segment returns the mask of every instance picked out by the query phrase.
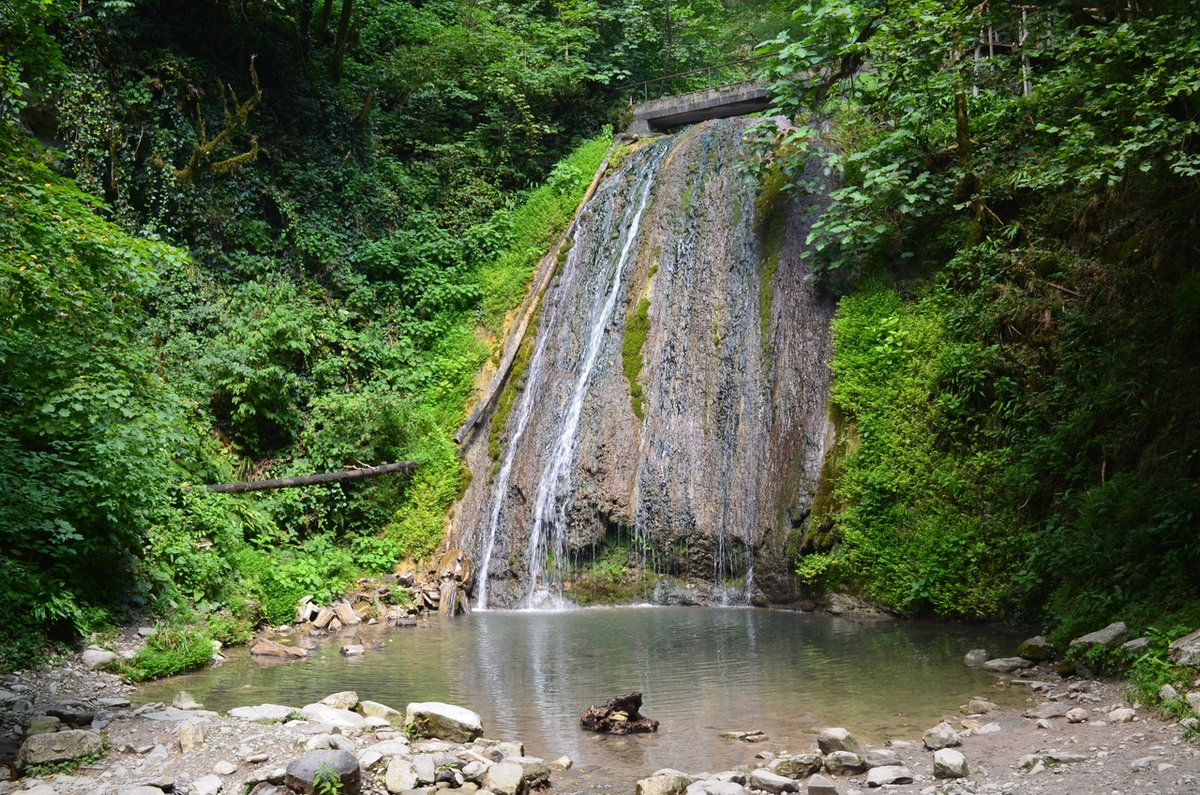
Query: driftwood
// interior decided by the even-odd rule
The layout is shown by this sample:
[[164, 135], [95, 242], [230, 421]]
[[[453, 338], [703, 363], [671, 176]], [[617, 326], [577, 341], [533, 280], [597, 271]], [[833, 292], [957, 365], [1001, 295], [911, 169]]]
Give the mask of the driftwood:
[[598, 732], [622, 735], [632, 733], [641, 733], [656, 732], [659, 725], [658, 721], [646, 718], [639, 713], [642, 702], [642, 693], [636, 692], [627, 695], [614, 697], [600, 707], [590, 706], [581, 717], [581, 726], [585, 729]]
[[416, 462], [412, 460], [371, 467], [304, 476], [259, 481], [204, 485], [209, 491], [224, 493], [239, 493], [293, 487], [300, 487], [317, 484], [369, 478], [389, 473], [408, 470], [416, 466]]

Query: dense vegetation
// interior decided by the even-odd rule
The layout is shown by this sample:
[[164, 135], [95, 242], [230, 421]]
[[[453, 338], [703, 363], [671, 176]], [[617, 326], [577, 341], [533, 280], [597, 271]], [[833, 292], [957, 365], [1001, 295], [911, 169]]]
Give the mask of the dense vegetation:
[[[481, 5], [460, 0], [414, 3], [386, 0], [106, 0], [83, 5], [57, 0], [0, 0], [0, 229], [0, 595], [11, 606], [0, 621], [0, 669], [40, 660], [47, 638], [62, 641], [111, 628], [130, 604], [181, 628], [165, 633], [167, 669], [193, 664], [210, 638], [239, 641], [256, 621], [286, 622], [299, 595], [327, 598], [364, 573], [379, 573], [433, 551], [466, 476], [452, 441], [481, 366], [492, 354], [506, 314], [524, 293], [532, 265], [567, 221], [603, 155], [624, 102], [621, 84], [752, 55], [754, 44], [793, 24], [784, 4], [699, 2], [661, 5], [635, 0]], [[408, 459], [419, 462], [409, 475], [236, 497], [188, 489], [193, 484], [310, 473]]]
[[[800, 577], [815, 585], [849, 585], [898, 613], [972, 617], [1013, 616], [1046, 625], [1060, 642], [1120, 618], [1162, 642], [1200, 625], [1200, 369], [1200, 60], [1200, 10], [1194, 2], [1086, 4], [1055, 1], [1033, 11], [1011, 3], [812, 2], [801, 5], [802, 34], [778, 37], [775, 95], [780, 106], [809, 114], [809, 124], [764, 139], [778, 157], [772, 163], [798, 191], [834, 189], [832, 203], [812, 231], [816, 266], [825, 282], [842, 294], [836, 324], [834, 409], [841, 433], [814, 513], [797, 542]], [[798, 175], [815, 159], [822, 177], [808, 182]], [[988, 49], [988, 30], [1001, 42]]]

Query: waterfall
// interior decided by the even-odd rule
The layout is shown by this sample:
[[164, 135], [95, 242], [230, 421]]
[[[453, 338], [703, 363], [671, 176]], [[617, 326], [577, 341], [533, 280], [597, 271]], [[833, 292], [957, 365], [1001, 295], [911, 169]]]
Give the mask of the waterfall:
[[523, 382], [506, 385], [510, 410], [500, 432], [500, 454], [490, 457], [487, 433], [478, 433], [462, 450], [473, 477], [454, 517], [456, 541], [479, 559], [476, 607], [552, 608], [598, 600], [724, 603], [755, 598], [791, 600], [797, 595], [786, 549], [788, 539], [809, 512], [821, 467], [833, 301], [811, 281], [804, 240], [822, 199], [764, 196], [762, 186], [739, 163], [749, 156], [745, 142], [746, 120], [711, 121], [618, 154], [625, 162], [602, 180], [576, 220], [573, 245], [542, 298], [543, 308]]
[[527, 601], [527, 607], [562, 606], [562, 564], [566, 551], [566, 524], [565, 507], [571, 492], [571, 468], [576, 449], [579, 424], [590, 380], [623, 285], [626, 267], [650, 197], [657, 168], [668, 148], [660, 145], [656, 157], [640, 172], [641, 184], [636, 208], [624, 233], [624, 242], [614, 265], [608, 289], [602, 294], [603, 303], [592, 319], [585, 354], [571, 390], [570, 402], [548, 462], [539, 481], [534, 501], [533, 525], [528, 544], [528, 570], [530, 574], [530, 590]]

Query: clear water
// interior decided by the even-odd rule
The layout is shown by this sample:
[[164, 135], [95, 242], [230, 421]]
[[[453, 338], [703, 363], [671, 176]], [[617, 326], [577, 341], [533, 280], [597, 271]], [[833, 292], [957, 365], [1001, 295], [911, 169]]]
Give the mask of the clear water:
[[[962, 666], [963, 653], [977, 646], [997, 651], [1015, 647], [1015, 639], [974, 629], [902, 622], [860, 620], [747, 608], [624, 608], [553, 611], [480, 612], [450, 620], [432, 618], [427, 627], [381, 632], [387, 648], [358, 659], [342, 658], [337, 640], [320, 645], [309, 660], [259, 668], [242, 648], [222, 667], [145, 686], [142, 699], [167, 701], [184, 688], [212, 710], [267, 702], [301, 706], [343, 689], [403, 710], [410, 701], [440, 700], [479, 711], [488, 737], [523, 740], [528, 754], [553, 759], [565, 754], [574, 760], [578, 769], [556, 776], [556, 790], [612, 786], [631, 790], [633, 781], [663, 767], [712, 772], [750, 763], [758, 750], [807, 750], [820, 727], [840, 724], [876, 745], [891, 737], [914, 738], [976, 694], [1001, 702], [1015, 697], [993, 690], [994, 676]], [[636, 689], [644, 693], [643, 715], [661, 721], [658, 734], [623, 737], [597, 736], [579, 729], [579, 715], [589, 706]], [[763, 730], [771, 740], [754, 746], [718, 738], [722, 730]]]

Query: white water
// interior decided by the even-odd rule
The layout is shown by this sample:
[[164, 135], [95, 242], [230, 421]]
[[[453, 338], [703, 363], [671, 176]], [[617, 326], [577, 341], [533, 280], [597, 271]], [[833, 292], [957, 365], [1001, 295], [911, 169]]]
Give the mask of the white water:
[[[539, 336], [528, 366], [526, 380], [517, 409], [517, 425], [507, 447], [500, 470], [497, 475], [487, 540], [478, 577], [479, 587], [476, 609], [484, 610], [488, 609], [487, 594], [489, 572], [501, 510], [508, 492], [510, 477], [519, 443], [527, 427], [536, 394], [541, 382], [544, 365], [547, 334]], [[567, 264], [570, 268], [571, 258], [578, 256], [578, 250], [574, 248], [568, 253]], [[553, 322], [553, 309], [547, 321]]]
[[626, 229], [624, 242], [616, 263], [604, 302], [592, 324], [583, 361], [575, 380], [564, 421], [535, 494], [533, 524], [529, 539], [528, 568], [530, 575], [530, 591], [527, 602], [529, 608], [552, 608], [564, 606], [561, 591], [561, 565], [565, 555], [566, 539], [566, 507], [571, 491], [571, 467], [576, 449], [579, 423], [591, 376], [622, 287], [628, 260], [639, 231], [642, 216], [648, 204], [658, 166], [669, 147], [664, 147], [643, 167], [643, 180], [637, 207]]

